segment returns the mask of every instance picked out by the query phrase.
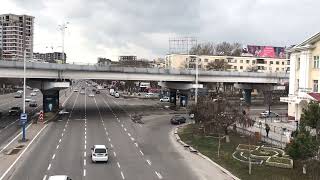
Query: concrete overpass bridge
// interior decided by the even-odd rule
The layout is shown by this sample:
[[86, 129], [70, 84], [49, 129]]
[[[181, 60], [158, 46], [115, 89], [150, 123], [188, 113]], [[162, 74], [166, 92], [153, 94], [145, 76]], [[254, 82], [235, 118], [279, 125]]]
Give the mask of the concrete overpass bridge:
[[[44, 105], [46, 104], [45, 99], [47, 93], [51, 100], [53, 96], [56, 96], [61, 88], [66, 88], [70, 86], [69, 79], [93, 79], [116, 80], [128, 80], [151, 81], [159, 81], [161, 85], [173, 89], [190, 89], [195, 81], [196, 71], [192, 70], [165, 69], [153, 68], [140, 68], [124, 67], [108, 66], [86, 65], [65, 64], [43, 63], [33, 63], [29, 62], [25, 64], [27, 69], [26, 74], [30, 86], [40, 88], [44, 95]], [[247, 100], [250, 101], [252, 87], [254, 88], [271, 89], [273, 85], [282, 84], [288, 81], [288, 74], [280, 73], [241, 72], [217, 71], [199, 71], [199, 83], [209, 83], [213, 82], [230, 83], [236, 84], [238, 88], [244, 87], [245, 92], [248, 96]], [[0, 61], [0, 78], [23, 78], [23, 62], [13, 61]]]

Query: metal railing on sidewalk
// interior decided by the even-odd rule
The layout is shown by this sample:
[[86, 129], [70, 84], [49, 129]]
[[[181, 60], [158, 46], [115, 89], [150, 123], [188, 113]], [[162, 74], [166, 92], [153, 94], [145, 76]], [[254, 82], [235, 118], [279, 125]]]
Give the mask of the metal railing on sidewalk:
[[[265, 135], [260, 134], [261, 138], [261, 141], [269, 144], [279, 148], [285, 148], [287, 143], [279, 141], [279, 140], [264, 136]], [[251, 137], [255, 137], [255, 132], [245, 129], [245, 128], [238, 127], [236, 128], [238, 133], [246, 135]]]

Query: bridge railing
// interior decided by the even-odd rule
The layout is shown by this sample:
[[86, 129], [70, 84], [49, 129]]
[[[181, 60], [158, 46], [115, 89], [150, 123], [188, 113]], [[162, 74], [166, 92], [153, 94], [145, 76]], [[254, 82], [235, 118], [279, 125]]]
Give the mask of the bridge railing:
[[[32, 62], [28, 62], [26, 65], [27, 69], [42, 69], [57, 70], [88, 71], [95, 71], [112, 72], [135, 73], [163, 74], [168, 74], [175, 75], [173, 74], [182, 75], [196, 75], [196, 70], [179, 69], [147, 68], [123, 67], [111, 65], [107, 66], [100, 66], [96, 64], [77, 64], [79, 63], [72, 64], [68, 64], [46, 63]], [[199, 71], [199, 76], [233, 76], [246, 77], [277, 78], [288, 79], [289, 73], [275, 72], [245, 72], [223, 71]], [[0, 67], [15, 68], [23, 68], [23, 62], [19, 61], [0, 61]]]

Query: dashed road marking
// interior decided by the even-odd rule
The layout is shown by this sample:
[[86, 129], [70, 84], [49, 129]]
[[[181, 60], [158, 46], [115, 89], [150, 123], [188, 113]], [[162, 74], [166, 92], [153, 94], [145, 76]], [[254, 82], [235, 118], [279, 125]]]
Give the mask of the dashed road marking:
[[141, 155], [143, 156], [145, 154], [140, 150]]
[[128, 129], [124, 128], [125, 131], [128, 131], [126, 130]]
[[62, 133], [61, 135], [63, 138], [64, 134], [64, 133]]
[[151, 166], [151, 161], [147, 159], [148, 160], [146, 160], [149, 165]]
[[113, 148], [113, 144], [110, 144], [111, 148]]
[[46, 180], [47, 176], [48, 175], [44, 175], [43, 180]]
[[117, 164], [118, 168], [122, 168], [121, 167], [118, 161]]
[[61, 137], [59, 140], [59, 144], [61, 141]]
[[138, 144], [136, 143], [134, 143], [137, 148], [138, 146]]
[[86, 151], [84, 151], [84, 157], [86, 157]]
[[50, 170], [51, 166], [51, 162], [48, 166], [47, 170]]
[[86, 169], [84, 169], [83, 172], [83, 176], [86, 176]]
[[59, 143], [56, 147], [57, 150], [59, 147]]
[[121, 172], [122, 179], [126, 179], [125, 178], [122, 171]]
[[86, 166], [86, 159], [84, 159], [84, 166]]
[[86, 143], [84, 146], [84, 149], [86, 149]]
[[133, 142], [135, 140], [132, 136], [131, 139]]
[[116, 158], [116, 152], [113, 152], [113, 153]]
[[159, 172], [155, 171], [155, 172], [159, 179], [162, 179], [163, 178], [161, 174]]
[[121, 124], [121, 128], [122, 127], [125, 125]]
[[54, 154], [53, 153], [52, 160], [54, 159], [56, 155]]
[[109, 138], [108, 137], [108, 141], [111, 142], [111, 139]]
[[131, 134], [129, 133], [128, 132], [128, 136], [131, 137]]

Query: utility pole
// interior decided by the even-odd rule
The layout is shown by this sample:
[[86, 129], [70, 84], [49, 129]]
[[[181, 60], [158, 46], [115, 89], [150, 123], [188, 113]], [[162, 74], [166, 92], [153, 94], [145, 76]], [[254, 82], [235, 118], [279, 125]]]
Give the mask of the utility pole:
[[[23, 114], [27, 113], [26, 112], [26, 107], [25, 109], [26, 104], [25, 100], [26, 96], [26, 47], [24, 50], [24, 69], [23, 73], [24, 71], [23, 75], [24, 73], [23, 78], [24, 76], [23, 81]], [[26, 137], [25, 132], [25, 123], [27, 122], [22, 122], [22, 142], [25, 142], [26, 140], [25, 135]], [[21, 119], [20, 121], [22, 121]]]
[[65, 22], [67, 23], [63, 23], [62, 25], [59, 25], [59, 30], [61, 31], [62, 39], [62, 59], [64, 65], [66, 62], [64, 50], [64, 44], [65, 32], [65, 28], [66, 30], [68, 23], [69, 25], [69, 22]]

